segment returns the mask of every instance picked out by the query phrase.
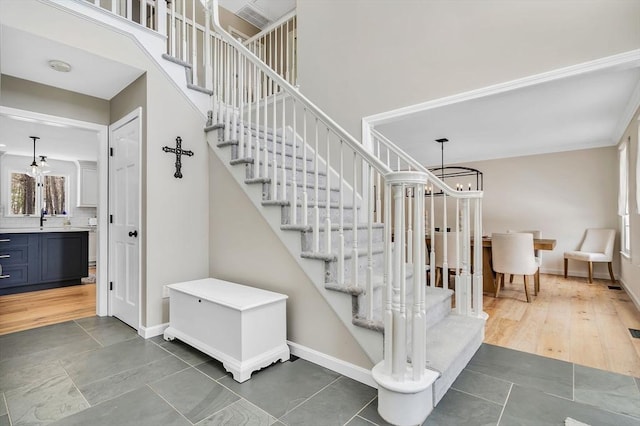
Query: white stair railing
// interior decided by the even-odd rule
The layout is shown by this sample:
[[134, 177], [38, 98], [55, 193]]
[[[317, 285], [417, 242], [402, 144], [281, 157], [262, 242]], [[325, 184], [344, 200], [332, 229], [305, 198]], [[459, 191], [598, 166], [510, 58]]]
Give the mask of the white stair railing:
[[292, 85], [297, 86], [297, 18], [295, 10], [293, 10], [249, 39], [243, 42], [246, 47], [266, 64]]
[[107, 10], [130, 21], [137, 23], [146, 27], [164, 34], [162, 22], [165, 18], [166, 0], [84, 0], [87, 2]]
[[[445, 184], [435, 175], [405, 153], [396, 145], [375, 129], [371, 129], [370, 133], [374, 154], [378, 158], [384, 159], [385, 164], [397, 170], [420, 171], [430, 176], [426, 191], [424, 211], [426, 225], [425, 229], [429, 252], [426, 257], [429, 265], [435, 265], [435, 249], [434, 238], [437, 229], [442, 231], [443, 249], [443, 272], [449, 268], [455, 270], [455, 308], [457, 313], [471, 316], [484, 317], [483, 304], [482, 244], [473, 244], [477, 241], [482, 241], [482, 192], [455, 190]], [[449, 265], [447, 257], [449, 240], [446, 235], [451, 232], [455, 233], [457, 265]], [[435, 287], [435, 273], [431, 273], [427, 284], [431, 287]], [[407, 231], [410, 235], [414, 230], [409, 226]], [[376, 205], [382, 200], [376, 199]]]

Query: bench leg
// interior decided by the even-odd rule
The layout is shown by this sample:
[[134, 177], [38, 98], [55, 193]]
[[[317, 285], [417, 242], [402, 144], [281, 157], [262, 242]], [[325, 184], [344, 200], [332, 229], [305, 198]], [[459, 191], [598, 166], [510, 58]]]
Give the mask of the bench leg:
[[568, 260], [566, 257], [564, 260], [564, 277], [566, 280], [567, 276], [568, 264]]
[[589, 261], [588, 264], [588, 277], [589, 283], [592, 283], [593, 281], [593, 262]]

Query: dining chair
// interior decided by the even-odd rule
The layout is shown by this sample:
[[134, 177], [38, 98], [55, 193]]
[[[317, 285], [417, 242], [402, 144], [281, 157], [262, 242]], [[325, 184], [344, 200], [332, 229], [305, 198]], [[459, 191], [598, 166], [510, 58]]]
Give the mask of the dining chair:
[[443, 273], [446, 273], [447, 283], [447, 288], [449, 285], [450, 271], [455, 271], [457, 263], [457, 254], [456, 245], [457, 233], [453, 232], [447, 232], [447, 271], [443, 271], [444, 259], [444, 232], [434, 232], [435, 267], [436, 271], [436, 286], [439, 286], [443, 280]]
[[[540, 269], [542, 260], [541, 257], [541, 250], [534, 249], [534, 254], [538, 268], [534, 277], [534, 296], [540, 291]], [[537, 230], [520, 230], [522, 231], [507, 230], [507, 233], [529, 233], [533, 235], [534, 240], [542, 238], [541, 231]], [[509, 281], [512, 284], [514, 275], [511, 275]]]
[[524, 287], [526, 299], [529, 304], [531, 300], [528, 289], [528, 277], [535, 275], [538, 268], [535, 258], [533, 244], [533, 235], [530, 233], [492, 233], [492, 255], [493, 269], [496, 274], [495, 291], [495, 297], [498, 297], [500, 290], [504, 285], [504, 278], [505, 274], [518, 275], [524, 275]]
[[615, 237], [615, 229], [606, 229], [590, 228], [586, 230], [584, 239], [581, 244], [579, 249], [575, 251], [569, 251], [564, 253], [564, 277], [567, 278], [568, 263], [568, 259], [588, 262], [588, 277], [589, 283], [593, 283], [593, 262], [607, 262], [611, 280], [615, 285], [616, 281], [613, 273], [612, 264], [613, 252]]

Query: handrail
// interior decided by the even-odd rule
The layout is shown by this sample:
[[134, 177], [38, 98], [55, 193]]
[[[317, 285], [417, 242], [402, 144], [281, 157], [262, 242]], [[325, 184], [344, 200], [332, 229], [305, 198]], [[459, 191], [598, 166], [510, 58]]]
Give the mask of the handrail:
[[410, 156], [399, 147], [378, 131], [372, 128], [370, 130], [373, 135], [382, 141], [400, 157], [412, 167], [417, 170], [426, 173], [429, 177], [429, 181], [436, 183], [447, 195], [459, 198], [475, 199], [484, 197], [482, 191], [465, 191], [463, 192], [454, 190], [437, 176]]
[[295, 8], [289, 12], [277, 21], [263, 29], [258, 33], [243, 42], [245, 44], [249, 44], [254, 41], [264, 36], [296, 16], [296, 10]]
[[272, 79], [292, 97], [300, 102], [329, 127], [357, 153], [379, 172], [385, 174], [394, 171], [364, 148], [358, 141], [318, 107], [302, 94], [292, 85], [272, 69], [264, 64], [261, 60], [241, 43], [232, 37], [219, 23], [218, 4], [218, 0], [208, 0], [208, 7], [212, 17], [211, 24], [219, 35], [228, 43], [236, 48], [264, 73]]

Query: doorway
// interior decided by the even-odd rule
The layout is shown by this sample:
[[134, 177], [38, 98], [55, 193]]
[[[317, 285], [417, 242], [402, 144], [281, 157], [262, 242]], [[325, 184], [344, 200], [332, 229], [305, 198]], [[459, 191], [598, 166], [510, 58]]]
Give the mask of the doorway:
[[[46, 226], [56, 227], [63, 226], [64, 221], [70, 220], [72, 227], [91, 228], [96, 238], [96, 264], [93, 270], [94, 280], [83, 280], [87, 288], [82, 289], [78, 286], [59, 288], [66, 299], [72, 299], [77, 303], [68, 306], [68, 312], [61, 307], [53, 313], [49, 310], [39, 310], [39, 306], [52, 308], [52, 299], [45, 300], [47, 295], [40, 294], [40, 301], [29, 305], [31, 309], [37, 312], [37, 321], [32, 326], [24, 325], [25, 329], [40, 326], [43, 322], [53, 323], [68, 320], [74, 315], [78, 317], [93, 314], [108, 315], [107, 254], [107, 196], [108, 181], [107, 176], [107, 147], [108, 127], [104, 125], [2, 106], [0, 106], [0, 119], [3, 123], [14, 122], [15, 126], [3, 126], [3, 134], [11, 139], [22, 140], [12, 132], [22, 129], [30, 134], [39, 134], [44, 136], [39, 145], [50, 158], [72, 165], [79, 164], [78, 160], [93, 161], [97, 169], [97, 198], [93, 207], [85, 205], [78, 207], [74, 196], [74, 201], [70, 203], [70, 216], [47, 217]], [[69, 146], [62, 147], [57, 141], [64, 135], [75, 133], [81, 134], [87, 146], [92, 145], [93, 154], [88, 157], [79, 150]], [[37, 218], [12, 217], [3, 211], [0, 217], [0, 228], [14, 227], [27, 228], [32, 222], [37, 223]], [[69, 190], [77, 193], [79, 178], [75, 167], [71, 166]], [[12, 146], [9, 142], [0, 151], [14, 153], [17, 157], [26, 155], [21, 145]], [[0, 170], [5, 200], [7, 196], [8, 187], [5, 183], [8, 170]], [[25, 303], [28, 293], [22, 293], [24, 297], [16, 296], [17, 303]], [[96, 226], [89, 223], [90, 217], [96, 217]], [[92, 312], [85, 307], [93, 301]]]

